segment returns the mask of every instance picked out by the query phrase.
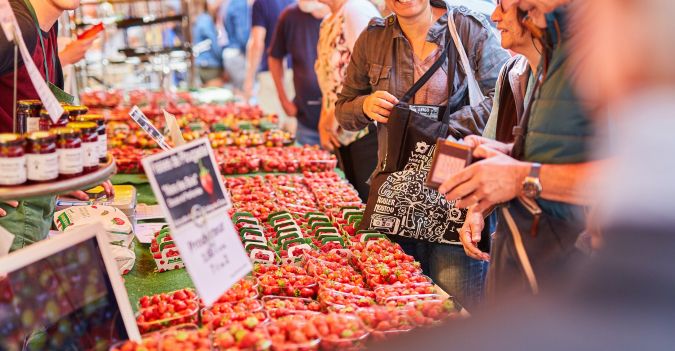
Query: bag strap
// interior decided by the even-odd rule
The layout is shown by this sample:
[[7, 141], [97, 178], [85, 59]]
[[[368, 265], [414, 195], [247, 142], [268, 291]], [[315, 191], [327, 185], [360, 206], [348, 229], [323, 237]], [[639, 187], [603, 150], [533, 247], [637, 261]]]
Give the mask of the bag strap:
[[402, 102], [408, 103], [412, 98], [431, 78], [447, 59], [447, 54], [451, 41], [448, 41], [445, 46], [443, 50], [442, 54], [434, 63], [418, 80], [404, 95], [400, 100]]
[[475, 77], [474, 71], [469, 62], [464, 46], [459, 37], [458, 31], [454, 19], [454, 9], [450, 9], [448, 13], [448, 25], [450, 33], [460, 57], [460, 62], [464, 70], [467, 77], [469, 92], [470, 106], [475, 107], [481, 104], [485, 98]]
[[533, 294], [537, 295], [539, 291], [538, 283], [530, 261], [523, 243], [521, 234], [514, 220], [507, 207], [502, 207], [502, 213], [506, 221], [512, 235], [515, 249], [523, 271], [527, 279]]

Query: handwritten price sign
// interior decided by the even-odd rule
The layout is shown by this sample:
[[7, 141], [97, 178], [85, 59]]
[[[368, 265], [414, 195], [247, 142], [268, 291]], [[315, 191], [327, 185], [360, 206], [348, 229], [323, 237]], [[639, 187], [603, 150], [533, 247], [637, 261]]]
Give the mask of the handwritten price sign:
[[231, 202], [221, 182], [214, 155], [208, 140], [204, 138], [159, 154], [143, 159], [143, 164], [151, 184], [172, 231], [172, 235], [187, 269], [199, 294], [207, 305], [212, 304], [229, 288], [251, 271], [252, 266], [228, 214]]

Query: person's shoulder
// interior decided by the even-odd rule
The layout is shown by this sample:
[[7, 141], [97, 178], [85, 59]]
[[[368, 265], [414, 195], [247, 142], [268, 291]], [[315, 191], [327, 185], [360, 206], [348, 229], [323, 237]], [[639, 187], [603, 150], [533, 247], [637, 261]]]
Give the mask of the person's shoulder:
[[453, 18], [457, 21], [465, 21], [470, 23], [479, 25], [487, 29], [491, 27], [489, 22], [485, 15], [481, 13], [471, 9], [465, 6], [448, 6], [449, 11], [450, 11], [454, 14]]
[[367, 27], [367, 31], [375, 33], [380, 32], [386, 31], [388, 27], [394, 24], [395, 20], [395, 15], [391, 15], [384, 18], [380, 17], [373, 17], [369, 22]]

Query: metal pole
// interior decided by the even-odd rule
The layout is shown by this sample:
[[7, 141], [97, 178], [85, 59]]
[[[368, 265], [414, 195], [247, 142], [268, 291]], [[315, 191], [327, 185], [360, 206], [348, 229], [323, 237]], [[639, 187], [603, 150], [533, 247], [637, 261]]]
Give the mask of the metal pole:
[[16, 30], [14, 33], [15, 38], [14, 53], [14, 60], [13, 93], [13, 132], [15, 133], [24, 132], [22, 131], [18, 131], [19, 127], [17, 119], [17, 95], [18, 73], [18, 46], [16, 43]]

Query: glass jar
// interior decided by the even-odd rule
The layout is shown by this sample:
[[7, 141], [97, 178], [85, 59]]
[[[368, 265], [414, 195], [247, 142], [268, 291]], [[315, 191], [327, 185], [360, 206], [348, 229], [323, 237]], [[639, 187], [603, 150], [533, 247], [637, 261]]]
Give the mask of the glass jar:
[[56, 123], [52, 122], [51, 118], [47, 110], [43, 109], [41, 110], [40, 114], [39, 127], [39, 131], [48, 131], [54, 128], [65, 127], [69, 121], [69, 115], [68, 111], [66, 111], [64, 106], [64, 112]]
[[64, 110], [68, 112], [69, 116], [69, 120], [72, 122], [77, 121], [78, 116], [84, 115], [88, 113], [88, 108], [85, 106], [80, 106], [71, 105], [67, 106], [64, 106]]
[[107, 162], [107, 143], [106, 124], [104, 116], [99, 114], [86, 114], [78, 117], [77, 120], [79, 122], [91, 122], [96, 123], [97, 127], [98, 141], [98, 152], [99, 162], [103, 163]]
[[26, 160], [24, 148], [26, 142], [20, 134], [4, 133], [0, 135], [0, 186], [6, 186], [19, 185], [26, 182]]
[[59, 163], [56, 144], [56, 135], [48, 132], [39, 131], [28, 134], [26, 138], [26, 161], [27, 177], [28, 181], [33, 183], [50, 181], [58, 178], [59, 174]]
[[83, 173], [89, 173], [97, 170], [99, 164], [97, 124], [92, 122], [72, 122], [68, 123], [67, 127], [79, 130], [81, 134], [81, 139], [83, 158]]
[[67, 127], [60, 127], [52, 130], [51, 132], [56, 135], [57, 152], [59, 165], [59, 177], [65, 179], [77, 177], [83, 173], [83, 158], [81, 134], [79, 130]]
[[17, 103], [17, 117], [18, 121], [17, 126], [17, 133], [23, 133], [37, 131], [39, 130], [40, 112], [42, 108], [42, 104], [40, 100], [19, 100]]

